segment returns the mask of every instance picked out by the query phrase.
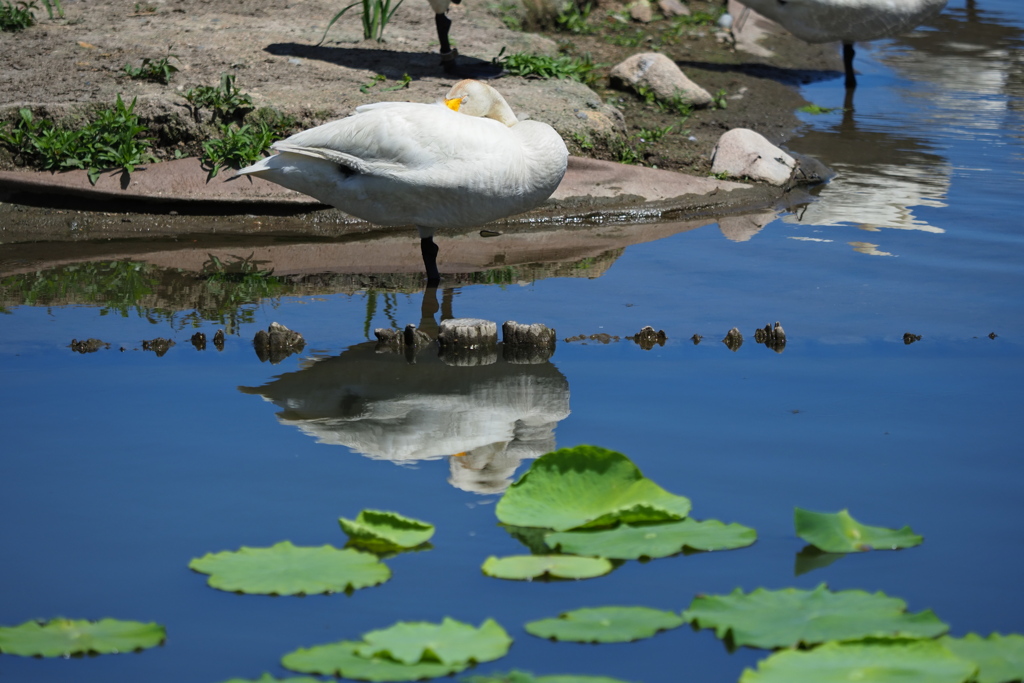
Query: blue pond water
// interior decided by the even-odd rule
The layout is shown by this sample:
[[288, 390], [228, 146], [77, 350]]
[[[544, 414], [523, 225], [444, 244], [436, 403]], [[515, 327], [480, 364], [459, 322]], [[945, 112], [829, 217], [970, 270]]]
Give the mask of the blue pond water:
[[[728, 240], [716, 224], [628, 247], [599, 278], [543, 278], [526, 284], [465, 286], [449, 294], [455, 316], [546, 323], [564, 337], [608, 333], [620, 341], [561, 342], [548, 364], [447, 368], [431, 357], [410, 366], [393, 357], [375, 360], [365, 329], [420, 321], [421, 293], [372, 297], [368, 292], [275, 298], [248, 305], [222, 351], [195, 352], [187, 340], [197, 328], [211, 335], [219, 325], [89, 306], [12, 306], [0, 318], [0, 362], [4, 444], [0, 464], [0, 625], [58, 616], [157, 621], [167, 626], [167, 643], [139, 654], [46, 660], [0, 655], [0, 679], [12, 681], [210, 681], [286, 674], [278, 659], [295, 648], [350, 638], [400, 620], [497, 619], [516, 640], [508, 657], [473, 670], [598, 674], [634, 681], [733, 681], [768, 653], [746, 648], [730, 654], [711, 632], [682, 628], [631, 644], [590, 646], [542, 641], [523, 632], [524, 622], [580, 607], [637, 604], [681, 611], [696, 594], [795, 586], [880, 591], [905, 599], [911, 611], [932, 609], [956, 634], [1024, 631], [1021, 418], [1024, 401], [1024, 163], [1024, 9], [1014, 0], [953, 0], [937, 24], [910, 37], [861, 48], [854, 110], [808, 117], [792, 148], [818, 157], [841, 173], [814, 201]], [[694, 516], [755, 526], [760, 540], [749, 549], [626, 563], [607, 576], [583, 582], [505, 582], [481, 575], [484, 558], [527, 551], [495, 522], [494, 507], [501, 487], [549, 447], [593, 443], [626, 453], [659, 485], [693, 499]], [[389, 558], [394, 577], [384, 585], [346, 595], [281, 598], [236, 595], [214, 590], [186, 564], [207, 552], [291, 541], [298, 545], [344, 544], [336, 519], [366, 508], [390, 509], [437, 524], [433, 550]], [[862, 553], [797, 575], [793, 507], [850, 512], [866, 524], [914, 528], [926, 541], [914, 550]], [[274, 320], [303, 333], [309, 346], [278, 364], [259, 363], [248, 340]], [[844, 107], [841, 80], [808, 85], [803, 95], [822, 107]], [[753, 330], [779, 319], [790, 340], [781, 354], [754, 343]], [[669, 341], [648, 351], [622, 338], [648, 324], [666, 331]], [[81, 356], [66, 348], [71, 337], [111, 341], [111, 349]], [[157, 335], [178, 341], [164, 357], [135, 349]], [[747, 339], [735, 352], [718, 341], [735, 325]]]

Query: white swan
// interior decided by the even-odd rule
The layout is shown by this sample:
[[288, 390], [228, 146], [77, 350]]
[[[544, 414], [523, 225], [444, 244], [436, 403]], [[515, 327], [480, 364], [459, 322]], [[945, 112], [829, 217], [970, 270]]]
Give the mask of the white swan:
[[741, 0], [742, 4], [775, 21], [799, 38], [811, 43], [842, 42], [847, 88], [855, 88], [856, 82], [853, 67], [854, 43], [874, 40], [899, 35], [910, 31], [939, 13], [947, 5], [947, 0]]
[[464, 80], [454, 84], [443, 103], [428, 104], [384, 102], [358, 107], [352, 115], [299, 133], [271, 145], [279, 153], [238, 171], [238, 175], [255, 175], [313, 197], [357, 217], [382, 226], [416, 225], [419, 230], [423, 257], [429, 285], [439, 281], [433, 237], [436, 228], [471, 228], [533, 208], [544, 202], [557, 187], [566, 170], [568, 153], [562, 138], [546, 123], [518, 120], [505, 100], [493, 87], [478, 81]]

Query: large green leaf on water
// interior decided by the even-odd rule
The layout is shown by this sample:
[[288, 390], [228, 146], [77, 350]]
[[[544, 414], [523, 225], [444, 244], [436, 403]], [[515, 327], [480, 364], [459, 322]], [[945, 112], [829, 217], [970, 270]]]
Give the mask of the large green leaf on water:
[[341, 641], [336, 643], [298, 649], [285, 655], [280, 662], [284, 667], [295, 671], [341, 677], [350, 679], [379, 682], [404, 682], [445, 676], [468, 669], [469, 663], [443, 664], [439, 662], [421, 662], [410, 665], [383, 657], [362, 657], [355, 651], [364, 644], [357, 641]]
[[797, 536], [823, 551], [833, 553], [859, 552], [875, 549], [894, 549], [910, 547], [918, 545], [923, 541], [923, 537], [913, 533], [909, 526], [898, 530], [864, 525], [858, 522], [844, 509], [837, 513], [821, 513], [795, 508], [794, 516]]
[[887, 596], [880, 592], [873, 594], [858, 590], [832, 592], [823, 584], [810, 591], [792, 588], [774, 591], [759, 589], [745, 595], [739, 588], [728, 595], [705, 595], [696, 597], [682, 617], [701, 628], [714, 628], [719, 638], [730, 637], [735, 645], [766, 648], [789, 647], [801, 644], [809, 645], [834, 640], [849, 640], [870, 637], [931, 638], [945, 633], [948, 627], [929, 610], [914, 614], [906, 613], [906, 603], [899, 599]]
[[964, 683], [970, 680], [976, 669], [974, 663], [955, 656], [938, 642], [929, 640], [915, 641], [896, 640], [867, 643], [843, 643], [831, 642], [811, 650], [787, 650], [779, 652], [761, 661], [756, 670], [745, 669], [739, 683], [887, 683]]
[[446, 665], [491, 661], [504, 656], [511, 645], [512, 640], [504, 629], [492, 619], [485, 620], [479, 628], [446, 617], [441, 624], [425, 622], [400, 622], [388, 628], [376, 630], [363, 634], [363, 644], [356, 649], [357, 654], [365, 658], [384, 657], [406, 664], [422, 662], [439, 662]]
[[289, 669], [306, 673], [315, 673], [369, 681], [411, 681], [448, 675], [467, 669], [472, 663], [489, 661], [505, 656], [512, 641], [501, 625], [489, 619], [478, 628], [447, 618], [440, 624], [421, 622], [401, 622], [391, 627], [365, 633], [363, 641], [345, 641], [296, 650], [282, 657], [282, 665]]
[[971, 632], [962, 638], [946, 636], [938, 641], [955, 655], [974, 662], [980, 668], [975, 680], [979, 683], [1005, 683], [1024, 680], [1024, 636], [1017, 634], [1011, 634], [1004, 636], [994, 633], [985, 639]]
[[699, 521], [688, 518], [680, 521], [634, 526], [626, 523], [612, 529], [556, 532], [546, 534], [544, 538], [547, 545], [566, 553], [595, 556], [616, 559], [662, 558], [678, 553], [686, 548], [703, 551], [734, 549], [751, 545], [756, 539], [756, 530], [737, 524], [726, 525], [716, 520]]
[[272, 676], [268, 673], [264, 673], [259, 679], [250, 679], [232, 678], [222, 683], [323, 683], [320, 679], [309, 677], [291, 677], [284, 679], [279, 679]]
[[285, 540], [269, 548], [242, 547], [237, 551], [214, 552], [192, 560], [189, 565], [193, 570], [210, 575], [208, 585], [221, 590], [255, 594], [273, 594], [280, 595], [313, 594], [349, 591], [382, 583], [390, 578], [391, 571], [372, 554], [352, 549], [338, 549], [328, 545], [317, 547], [297, 547]]
[[598, 577], [609, 573], [613, 568], [612, 562], [602, 557], [579, 557], [572, 555], [520, 555], [500, 558], [491, 556], [483, 563], [482, 570], [486, 575], [498, 578], [516, 580], [530, 580], [546, 576], [564, 579], [582, 579]]
[[686, 517], [691, 507], [690, 499], [667, 492], [645, 476], [625, 455], [594, 446], [578, 446], [548, 453], [535, 461], [524, 475], [509, 488], [495, 508], [499, 521], [510, 525], [547, 528], [562, 531], [576, 528], [610, 526], [618, 522], [638, 523], [677, 520]]
[[567, 674], [536, 676], [528, 672], [517, 670], [513, 670], [506, 673], [495, 673], [462, 677], [463, 683], [625, 683], [621, 680], [602, 676], [580, 675]]
[[152, 647], [161, 643], [165, 638], [165, 628], [159, 624], [109, 619], [94, 621], [56, 618], [45, 622], [31, 621], [12, 627], [0, 627], [0, 652], [14, 655], [52, 657], [86, 654], [104, 654], [128, 652]]
[[392, 512], [366, 509], [361, 511], [355, 520], [339, 518], [339, 523], [342, 529], [349, 537], [351, 543], [371, 548], [411, 548], [424, 544], [433, 536], [435, 529], [434, 525]]
[[527, 623], [525, 630], [535, 636], [562, 641], [611, 643], [633, 641], [653, 636], [658, 632], [678, 627], [686, 622], [677, 613], [639, 606], [584, 608], [564, 613], [556, 618], [543, 619]]

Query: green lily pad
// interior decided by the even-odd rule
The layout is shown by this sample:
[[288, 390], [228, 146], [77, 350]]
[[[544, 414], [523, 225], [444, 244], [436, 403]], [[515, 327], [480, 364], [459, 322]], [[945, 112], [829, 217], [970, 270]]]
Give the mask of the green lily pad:
[[340, 642], [299, 649], [285, 655], [280, 662], [284, 667], [291, 670], [375, 682], [404, 682], [445, 676], [465, 670], [470, 664], [465, 662], [448, 665], [437, 662], [421, 662], [409, 665], [383, 657], [362, 657], [355, 651], [365, 643], [354, 641], [340, 641]]
[[527, 580], [546, 576], [565, 579], [582, 579], [598, 577], [609, 573], [613, 568], [612, 562], [602, 557], [579, 557], [572, 555], [519, 555], [500, 558], [490, 557], [483, 563], [482, 570], [486, 575], [502, 579]]
[[164, 627], [158, 624], [106, 619], [95, 621], [56, 618], [44, 623], [31, 621], [12, 627], [0, 627], [0, 653], [28, 656], [55, 657], [82, 654], [105, 654], [127, 652], [153, 647], [163, 642], [166, 635]]
[[500, 521], [509, 525], [546, 528], [561, 531], [584, 527], [610, 526], [618, 522], [636, 523], [670, 521], [685, 518], [691, 507], [690, 499], [667, 492], [645, 476], [625, 455], [594, 446], [578, 446], [548, 453], [535, 461], [527, 472], [509, 488], [496, 506], [496, 513]]
[[699, 521], [688, 518], [680, 521], [636, 526], [625, 524], [606, 530], [554, 532], [545, 535], [545, 544], [562, 552], [618, 559], [661, 558], [676, 554], [687, 548], [704, 551], [733, 549], [748, 546], [756, 541], [756, 530], [737, 524], [726, 525], [716, 520]]
[[714, 628], [719, 638], [730, 637], [735, 645], [765, 648], [791, 647], [800, 644], [809, 645], [834, 640], [850, 640], [871, 637], [888, 637], [931, 638], [945, 633], [949, 628], [929, 610], [914, 614], [905, 612], [906, 604], [900, 599], [887, 596], [880, 592], [873, 594], [858, 590], [830, 592], [824, 583], [811, 591], [792, 588], [775, 591], [759, 589], [745, 595], [739, 588], [728, 595], [697, 596], [682, 617], [701, 628]]
[[446, 665], [463, 664], [495, 660], [507, 654], [512, 640], [504, 629], [492, 619], [488, 619], [478, 628], [446, 617], [441, 624], [425, 622], [400, 622], [388, 628], [369, 632], [363, 635], [363, 644], [357, 648], [356, 653], [364, 658], [383, 657], [406, 664], [414, 664], [420, 662], [439, 662]]
[[513, 670], [506, 673], [496, 673], [481, 675], [468, 676], [461, 679], [464, 683], [626, 683], [621, 680], [603, 676], [577, 675], [570, 674], [535, 676], [531, 673], [518, 670]]
[[961, 638], [946, 636], [937, 641], [956, 656], [972, 661], [978, 665], [979, 671], [975, 679], [977, 683], [1005, 683], [1024, 680], [1024, 636], [1017, 634], [1011, 634], [1004, 636], [994, 633], [984, 638], [972, 632]]
[[845, 509], [837, 513], [819, 513], [796, 508], [794, 516], [797, 536], [823, 551], [833, 553], [859, 552], [875, 549], [896, 549], [917, 546], [923, 541], [923, 537], [913, 533], [909, 526], [898, 530], [864, 525], [853, 519]]
[[412, 548], [424, 544], [433, 536], [435, 529], [434, 525], [392, 512], [366, 509], [360, 512], [355, 521], [339, 517], [339, 523], [342, 529], [349, 537], [351, 543], [371, 548], [381, 547], [385, 549], [394, 548]]
[[787, 650], [779, 652], [761, 661], [756, 671], [746, 668], [740, 679], [740, 683], [848, 683], [853, 680], [862, 683], [966, 683], [977, 669], [973, 663], [956, 656], [935, 640], [862, 643], [843, 643], [831, 642], [811, 650]]
[[584, 608], [564, 613], [556, 618], [543, 619], [527, 623], [524, 627], [528, 633], [540, 637], [561, 641], [610, 643], [615, 642], [628, 642], [650, 637], [661, 631], [675, 628], [686, 622], [677, 613], [638, 606], [612, 607]]
[[390, 578], [391, 570], [372, 554], [352, 549], [338, 549], [328, 545], [317, 547], [297, 547], [285, 540], [269, 548], [242, 547], [237, 551], [214, 552], [192, 560], [189, 565], [193, 570], [210, 575], [208, 585], [222, 590], [254, 594], [273, 594], [280, 595], [313, 594], [349, 591], [382, 583]]
[[284, 679], [279, 679], [272, 676], [268, 673], [264, 673], [259, 679], [250, 679], [232, 678], [222, 683], [324, 683], [319, 679], [308, 677], [291, 677]]

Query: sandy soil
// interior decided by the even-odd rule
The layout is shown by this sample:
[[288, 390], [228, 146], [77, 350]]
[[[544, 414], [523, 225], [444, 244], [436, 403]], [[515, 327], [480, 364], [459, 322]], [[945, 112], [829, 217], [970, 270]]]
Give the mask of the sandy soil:
[[[329, 19], [343, 4], [326, 0], [148, 0], [139, 4], [97, 0], [64, 0], [65, 17], [52, 20], [36, 9], [38, 23], [23, 32], [2, 34], [0, 59], [6, 73], [0, 92], [0, 120], [11, 121], [21, 106], [56, 120], [86, 116], [91, 106], [111, 106], [116, 96], [138, 99], [137, 111], [158, 137], [158, 157], [196, 153], [211, 129], [195, 120], [182, 93], [198, 85], [216, 85], [223, 73], [236, 74], [236, 88], [251, 95], [257, 107], [271, 107], [307, 126], [342, 116], [361, 103], [383, 100], [431, 101], [443, 95], [455, 80], [440, 69], [432, 10], [421, 0], [411, 0], [400, 7], [385, 32], [386, 42], [364, 41], [355, 9], [333, 26], [323, 46], [317, 46]], [[758, 56], [736, 50], [707, 26], [675, 31], [671, 19], [657, 19], [649, 23], [625, 23], [611, 17], [621, 6], [598, 7], [591, 16], [594, 35], [513, 31], [503, 22], [529, 21], [524, 9], [510, 0], [469, 0], [451, 7], [452, 35], [463, 67], [487, 66], [501, 51], [588, 55], [602, 66], [593, 88], [571, 81], [503, 77], [494, 82], [518, 113], [552, 124], [565, 138], [573, 154], [616, 160], [621, 140], [636, 146], [638, 132], [672, 126], [671, 132], [652, 148], [639, 147], [642, 164], [706, 175], [710, 150], [721, 133], [732, 127], [750, 127], [776, 142], [785, 141], [796, 123], [791, 111], [802, 102], [791, 85], [808, 79], [837, 77], [839, 62], [834, 46], [810, 46], [785, 36], [771, 39], [772, 57]], [[685, 120], [644, 103], [632, 93], [611, 89], [606, 76], [612, 66], [631, 54], [657, 48], [677, 61], [689, 76], [711, 93], [724, 92], [728, 108], [697, 111]], [[167, 85], [129, 79], [122, 68], [167, 56], [180, 70]], [[382, 93], [383, 85], [367, 88], [378, 73], [387, 77], [390, 86], [407, 74], [413, 79], [407, 88]], [[12, 168], [15, 161], [8, 151], [0, 151], [0, 168]], [[711, 10], [716, 4], [691, 0], [691, 10]]]

